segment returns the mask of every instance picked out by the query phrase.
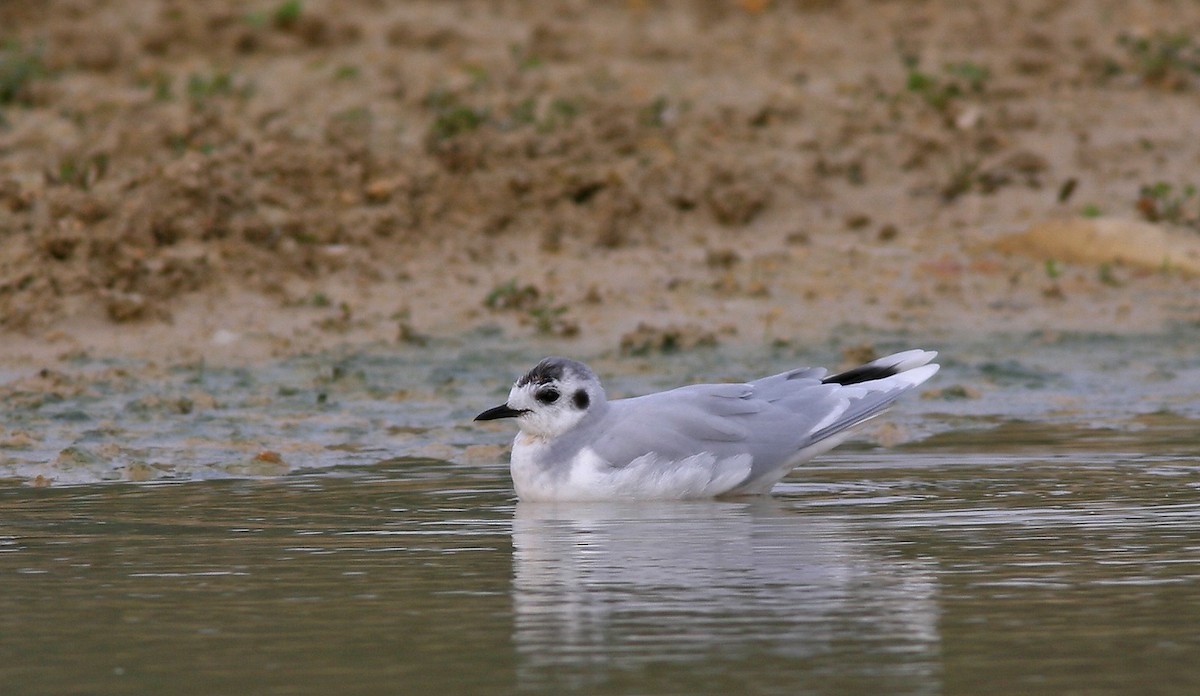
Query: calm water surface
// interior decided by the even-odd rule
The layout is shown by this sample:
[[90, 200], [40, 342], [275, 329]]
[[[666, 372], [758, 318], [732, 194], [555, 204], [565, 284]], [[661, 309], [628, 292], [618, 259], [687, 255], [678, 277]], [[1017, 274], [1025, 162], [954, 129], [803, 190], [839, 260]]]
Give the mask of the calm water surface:
[[[906, 400], [874, 438], [906, 441], [896, 447], [849, 445], [796, 472], [764, 500], [656, 504], [521, 505], [512, 496], [502, 447], [512, 432], [468, 424], [471, 415], [496, 401], [530, 354], [505, 354], [488, 362], [470, 351], [312, 357], [251, 372], [86, 363], [67, 376], [12, 376], [5, 403], [0, 492], [0, 692], [17, 694], [638, 693], [1059, 694], [1200, 693], [1200, 360], [1187, 333], [1154, 341], [1076, 336], [1043, 346], [1023, 338], [953, 346], [929, 398]], [[598, 359], [613, 394], [633, 393], [699, 378], [720, 379], [837, 358], [829, 352], [798, 354], [780, 348], [737, 357], [720, 351], [644, 360]], [[39, 400], [47, 379], [72, 387]], [[280, 454], [278, 462], [252, 458], [266, 448]]]

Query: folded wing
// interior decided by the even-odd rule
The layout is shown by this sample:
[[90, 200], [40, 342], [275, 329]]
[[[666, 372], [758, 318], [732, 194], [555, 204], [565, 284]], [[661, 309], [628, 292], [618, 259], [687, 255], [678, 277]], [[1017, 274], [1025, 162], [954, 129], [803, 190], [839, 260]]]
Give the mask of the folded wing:
[[621, 467], [649, 453], [664, 461], [675, 461], [702, 453], [712, 454], [718, 461], [737, 458], [744, 467], [744, 454], [752, 457], [749, 475], [737, 489], [769, 488], [796, 465], [839, 444], [852, 428], [879, 414], [898, 397], [931, 377], [939, 367], [929, 363], [937, 353], [922, 351], [906, 351], [828, 378], [821, 368], [797, 369], [744, 384], [695, 385], [647, 396], [610, 402], [613, 411], [606, 421], [605, 432], [593, 440], [592, 449], [613, 467]]

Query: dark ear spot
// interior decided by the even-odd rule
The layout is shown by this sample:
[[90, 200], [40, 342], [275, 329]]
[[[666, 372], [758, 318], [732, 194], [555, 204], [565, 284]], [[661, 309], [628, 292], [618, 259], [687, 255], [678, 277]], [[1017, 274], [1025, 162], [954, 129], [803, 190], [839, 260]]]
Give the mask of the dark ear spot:
[[576, 408], [582, 410], [587, 408], [590, 402], [588, 395], [584, 389], [578, 389], [573, 396], [573, 402]]

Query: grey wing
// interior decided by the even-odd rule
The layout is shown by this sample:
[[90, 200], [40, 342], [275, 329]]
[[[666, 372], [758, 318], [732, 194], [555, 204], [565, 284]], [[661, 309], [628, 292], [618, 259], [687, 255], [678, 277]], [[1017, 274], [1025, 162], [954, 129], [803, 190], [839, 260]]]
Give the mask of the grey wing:
[[843, 439], [834, 437], [882, 412], [896, 397], [932, 376], [938, 366], [930, 365], [876, 380], [848, 386], [821, 382], [826, 372], [819, 368], [795, 370], [744, 384], [697, 385], [632, 399], [609, 402], [613, 410], [605, 420], [603, 432], [596, 433], [591, 445], [597, 454], [614, 466], [622, 466], [650, 452], [672, 461], [707, 451], [720, 459], [745, 454], [753, 456], [749, 481], [783, 474], [798, 462], [825, 451], [818, 446], [826, 440], [831, 448]]
[[882, 378], [846, 385], [818, 380], [816, 384], [802, 379], [790, 392], [781, 384], [772, 396], [779, 395], [771, 403], [775, 408], [791, 415], [791, 427], [795, 430], [797, 438], [785, 447], [772, 443], [752, 449], [755, 456], [748, 482], [761, 478], [778, 480], [796, 465], [840, 444], [851, 429], [878, 415], [903, 394], [929, 379], [940, 367], [935, 364], [917, 366]]
[[763, 466], [777, 466], [805, 444], [808, 434], [839, 405], [830, 395], [839, 385], [822, 385], [820, 379], [826, 372], [822, 369], [803, 369], [779, 374], [750, 383], [695, 385], [641, 397], [610, 402], [611, 411], [600, 431], [592, 439], [592, 449], [612, 466], [622, 466], [641, 456], [652, 453], [666, 460], [676, 460], [702, 453], [711, 453], [720, 459], [747, 454], [753, 455], [753, 470]]
[[720, 458], [746, 452], [746, 443], [751, 437], [751, 418], [767, 407], [766, 403], [753, 397], [753, 388], [747, 384], [716, 384], [692, 386], [640, 397], [609, 402], [610, 412], [603, 425], [603, 431], [596, 434], [591, 445], [594, 451], [613, 466], [623, 466], [643, 455], [654, 453], [665, 459], [677, 460], [703, 452], [711, 452]]

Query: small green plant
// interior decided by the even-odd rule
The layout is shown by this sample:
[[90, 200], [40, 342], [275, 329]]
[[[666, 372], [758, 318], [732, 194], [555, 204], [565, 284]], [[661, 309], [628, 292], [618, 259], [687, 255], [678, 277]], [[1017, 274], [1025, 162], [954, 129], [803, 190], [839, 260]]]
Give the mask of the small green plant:
[[519, 71], [524, 72], [542, 67], [545, 63], [540, 57], [530, 52], [528, 48], [519, 44], [512, 44], [510, 47], [510, 53]]
[[254, 89], [248, 84], [237, 85], [231, 72], [218, 71], [208, 75], [193, 73], [188, 77], [185, 88], [186, 93], [193, 107], [199, 109], [206, 108], [214, 99], [224, 97], [235, 97], [246, 100], [252, 93]]
[[1194, 185], [1187, 184], [1177, 189], [1167, 182], [1158, 182], [1152, 185], [1145, 185], [1140, 188], [1136, 204], [1137, 209], [1145, 219], [1151, 222], [1166, 222], [1200, 229], [1200, 211], [1196, 210], [1195, 202], [1197, 190]]
[[357, 106], [333, 113], [333, 119], [340, 122], [369, 122], [372, 118], [372, 113], [369, 108], [362, 106]]
[[29, 102], [29, 83], [35, 79], [46, 75], [46, 70], [43, 63], [41, 46], [26, 48], [17, 41], [7, 41], [0, 44], [0, 106], [4, 106]]
[[965, 82], [968, 91], [975, 94], [983, 93], [991, 75], [989, 69], [971, 62], [966, 62], [947, 64], [945, 68], [948, 77]]
[[1056, 280], [1062, 275], [1057, 260], [1053, 258], [1047, 258], [1044, 263], [1045, 272], [1048, 278], [1052, 280]]
[[536, 99], [531, 97], [522, 100], [511, 107], [509, 114], [511, 123], [514, 128], [533, 124], [540, 133], [549, 133], [570, 125], [574, 121], [580, 109], [574, 102], [562, 97], [556, 97], [549, 102], [540, 115]]
[[300, 0], [285, 0], [272, 11], [271, 18], [272, 22], [276, 27], [283, 28], [289, 28], [295, 25], [299, 20], [303, 11], [303, 2]]
[[485, 298], [484, 303], [488, 308], [499, 311], [507, 310], [521, 312], [531, 321], [538, 333], [565, 336], [578, 334], [578, 325], [564, 316], [569, 309], [564, 305], [555, 304], [553, 295], [543, 295], [534, 285], [520, 285], [513, 279], [494, 288]]
[[[1131, 64], [1129, 68], [1148, 84], [1175, 89], [1180, 89], [1187, 86], [1191, 77], [1200, 74], [1200, 44], [1195, 43], [1188, 34], [1159, 32], [1149, 36], [1136, 36], [1126, 33], [1119, 36], [1117, 41], [1126, 51]], [[1118, 72], [1122, 69], [1118, 63], [1113, 72]]]
[[536, 304], [541, 294], [536, 287], [532, 285], [520, 286], [514, 278], [490, 290], [484, 301], [485, 306], [493, 310], [526, 309]]
[[1112, 287], [1120, 287], [1122, 284], [1115, 274], [1112, 265], [1108, 263], [1102, 263], [1098, 269], [1098, 280], [1103, 284]]
[[941, 190], [942, 199], [947, 202], [951, 202], [975, 188], [980, 182], [980, 162], [976, 159], [972, 158], [957, 163], [951, 169], [946, 183]]
[[532, 308], [528, 313], [533, 320], [537, 332], [543, 334], [561, 334], [574, 333], [569, 327], [574, 325], [563, 318], [567, 311], [567, 307], [563, 305], [552, 305], [546, 304]]
[[256, 29], [262, 29], [270, 25], [280, 29], [287, 30], [296, 26], [300, 19], [303, 12], [303, 2], [299, 0], [285, 0], [271, 11], [262, 10], [249, 12], [244, 15], [244, 20], [247, 24]]
[[267, 12], [256, 11], [254, 12], [247, 12], [243, 17], [244, 22], [251, 27], [255, 29], [259, 29], [264, 28], [268, 22]]
[[216, 96], [232, 94], [233, 90], [232, 80], [229, 73], [216, 73], [208, 77], [195, 73], [189, 76], [186, 88], [189, 96], [195, 100], [202, 100]]
[[488, 85], [492, 79], [491, 74], [485, 66], [474, 63], [470, 63], [463, 66], [462, 69], [470, 78], [471, 82], [470, 86], [471, 90], [476, 91]]
[[1086, 218], [1093, 218], [1100, 217], [1104, 214], [1102, 210], [1097, 204], [1085, 204], [1080, 211], [1080, 215]]
[[[290, 232], [289, 237], [299, 244], [312, 245], [320, 242], [320, 238], [310, 230], [301, 228]], [[322, 293], [319, 293], [315, 299], [320, 299], [320, 297], [324, 297]]]
[[180, 134], [171, 134], [167, 139], [167, 144], [171, 151], [176, 155], [182, 155], [187, 151], [189, 144], [189, 139], [187, 136]]
[[668, 111], [670, 107], [670, 103], [667, 97], [660, 95], [649, 104], [641, 108], [639, 115], [639, 121], [642, 125], [660, 128], [666, 125]]
[[171, 102], [174, 98], [173, 89], [173, 81], [170, 75], [160, 71], [155, 73], [150, 84], [152, 87], [155, 101], [160, 102]]
[[256, 29], [262, 29], [270, 25], [283, 30], [293, 29], [299, 21], [303, 12], [303, 2], [299, 0], [285, 0], [272, 10], [268, 11], [264, 10], [252, 11], [245, 14], [243, 18], [247, 24]]
[[435, 116], [429, 132], [431, 138], [438, 141], [444, 140], [477, 130], [487, 122], [491, 111], [485, 107], [475, 107], [463, 104], [456, 95], [442, 90], [435, 90], [425, 97], [425, 105], [434, 112]]
[[109, 155], [105, 153], [97, 153], [87, 157], [77, 157], [73, 155], [64, 156], [59, 160], [56, 172], [46, 175], [46, 179], [51, 183], [73, 186], [83, 190], [87, 190], [107, 173], [109, 162]]
[[902, 56], [902, 61], [906, 69], [906, 90], [918, 96], [929, 106], [940, 112], [945, 112], [953, 102], [969, 94], [978, 95], [984, 93], [991, 74], [988, 68], [971, 62], [949, 63], [944, 66], [943, 75], [938, 75], [923, 71], [919, 68], [919, 58], [912, 55]]
[[513, 124], [517, 126], [536, 124], [537, 118], [537, 107], [536, 100], [532, 98], [526, 98], [513, 106], [510, 111], [510, 117]]
[[573, 122], [579, 112], [579, 107], [577, 103], [565, 98], [557, 97], [552, 99], [548, 107], [548, 112], [538, 125], [538, 129], [543, 132], [550, 132], [562, 127], [567, 127]]
[[476, 130], [487, 121], [488, 110], [462, 106], [454, 106], [438, 114], [431, 128], [431, 133], [435, 139], [443, 140]]

